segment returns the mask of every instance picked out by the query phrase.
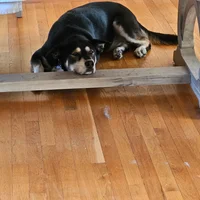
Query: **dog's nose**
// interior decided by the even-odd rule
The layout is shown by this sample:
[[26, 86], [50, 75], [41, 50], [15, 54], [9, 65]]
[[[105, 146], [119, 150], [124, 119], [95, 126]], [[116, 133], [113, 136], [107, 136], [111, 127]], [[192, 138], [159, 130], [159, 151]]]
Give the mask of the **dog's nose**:
[[89, 68], [93, 68], [94, 64], [94, 62], [92, 61], [86, 61], [85, 64], [85, 66]]

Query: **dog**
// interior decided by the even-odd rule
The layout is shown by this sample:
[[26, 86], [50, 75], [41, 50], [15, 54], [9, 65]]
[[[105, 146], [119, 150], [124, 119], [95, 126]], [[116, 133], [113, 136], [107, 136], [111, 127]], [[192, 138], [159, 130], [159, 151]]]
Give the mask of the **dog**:
[[31, 71], [34, 73], [56, 71], [72, 71], [79, 74], [93, 74], [96, 70], [96, 65], [102, 53], [112, 51], [114, 59], [120, 59], [123, 57], [123, 53], [129, 50], [133, 50], [136, 57], [140, 58], [144, 57], [151, 48], [151, 43], [155, 44], [172, 45], [177, 45], [178, 41], [177, 35], [157, 33], [150, 31], [138, 22], [134, 14], [129, 9], [122, 5], [114, 2], [92, 2], [70, 10], [64, 14], [55, 22], [51, 28], [47, 39], [43, 46], [32, 55], [31, 62]]

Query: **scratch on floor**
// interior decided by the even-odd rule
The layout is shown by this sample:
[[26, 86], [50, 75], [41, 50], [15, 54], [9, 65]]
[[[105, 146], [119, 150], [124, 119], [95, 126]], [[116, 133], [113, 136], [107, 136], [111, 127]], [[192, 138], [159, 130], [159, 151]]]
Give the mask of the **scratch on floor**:
[[107, 119], [111, 119], [110, 112], [109, 114], [110, 109], [107, 105], [104, 109], [104, 115]]

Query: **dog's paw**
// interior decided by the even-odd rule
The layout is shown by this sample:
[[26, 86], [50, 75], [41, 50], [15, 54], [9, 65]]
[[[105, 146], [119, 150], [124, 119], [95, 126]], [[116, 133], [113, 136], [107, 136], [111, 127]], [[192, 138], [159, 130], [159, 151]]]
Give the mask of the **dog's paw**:
[[64, 71], [60, 65], [57, 66], [52, 69], [52, 72], [63, 72]]
[[44, 72], [44, 69], [42, 65], [40, 64], [32, 64], [31, 67], [31, 72], [34, 73]]
[[134, 52], [135, 56], [139, 58], [145, 57], [147, 53], [147, 50], [145, 46], [141, 46], [137, 48], [136, 48]]
[[124, 48], [118, 47], [117, 48], [113, 50], [113, 57], [114, 59], [118, 59], [118, 60], [122, 58], [123, 56], [123, 54]]

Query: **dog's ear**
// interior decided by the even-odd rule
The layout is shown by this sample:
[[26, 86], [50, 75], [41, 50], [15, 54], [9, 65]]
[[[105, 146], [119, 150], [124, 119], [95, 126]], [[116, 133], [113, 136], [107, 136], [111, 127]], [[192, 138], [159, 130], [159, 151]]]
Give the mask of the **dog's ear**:
[[102, 53], [104, 50], [106, 44], [110, 44], [110, 42], [96, 39], [93, 39], [92, 42], [93, 44], [96, 48], [99, 53]]

